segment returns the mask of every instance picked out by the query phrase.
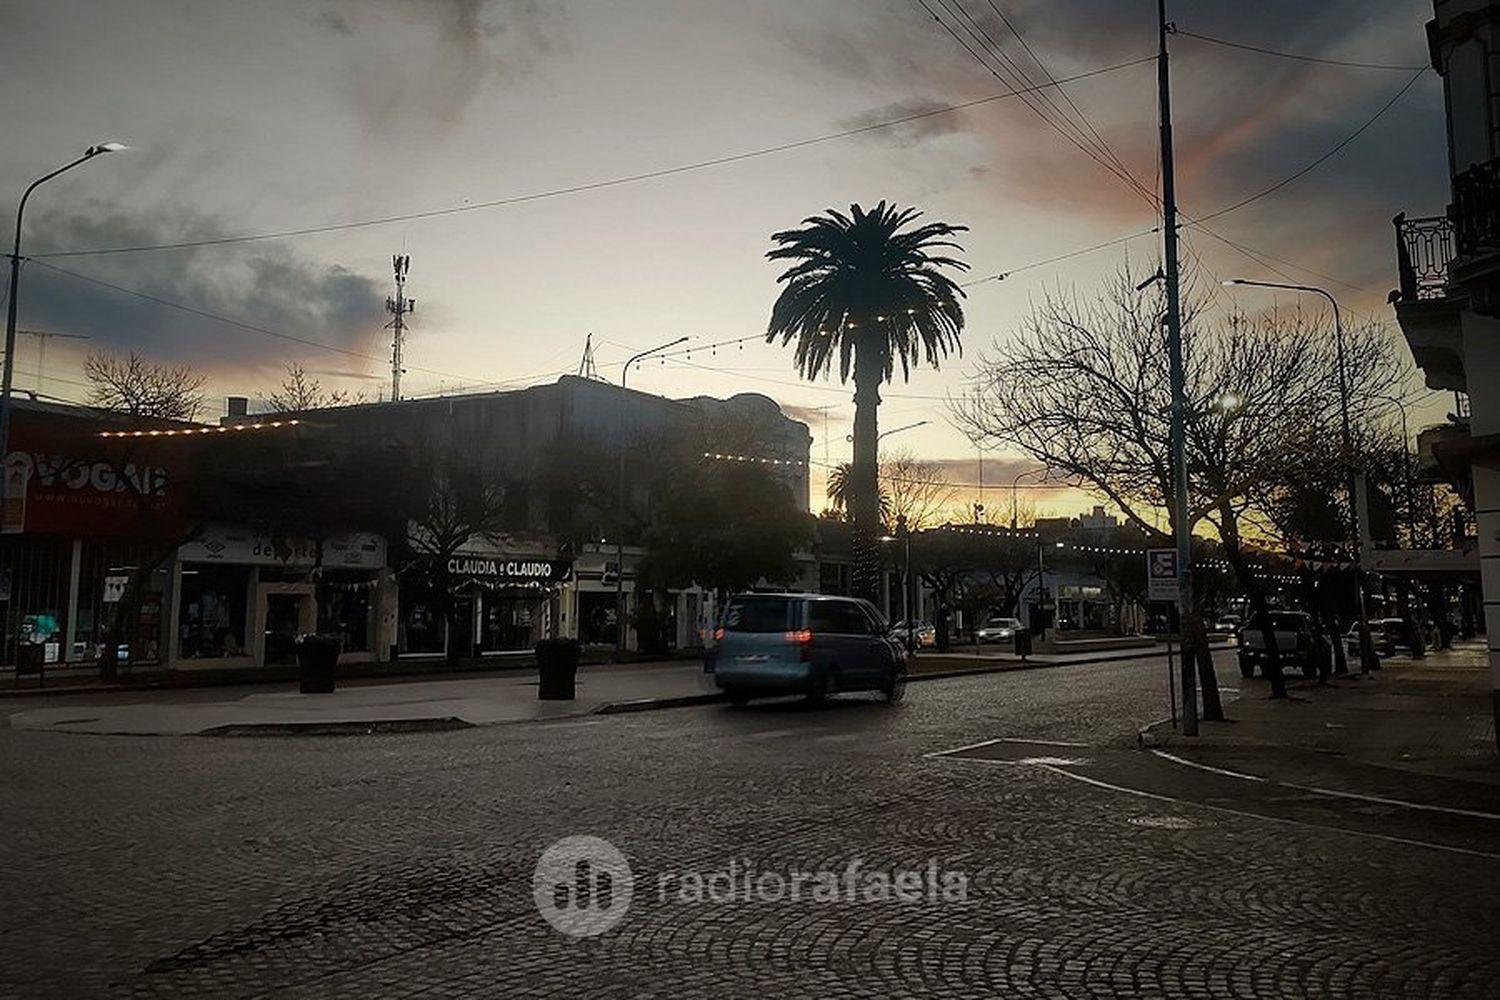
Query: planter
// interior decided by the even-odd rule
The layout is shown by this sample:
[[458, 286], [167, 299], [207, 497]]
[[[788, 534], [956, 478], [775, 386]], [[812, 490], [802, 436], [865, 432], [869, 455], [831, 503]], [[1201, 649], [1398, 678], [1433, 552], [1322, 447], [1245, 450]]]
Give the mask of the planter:
[[335, 670], [342, 647], [342, 637], [335, 635], [307, 635], [297, 639], [296, 652], [299, 667], [300, 687], [301, 693], [332, 693], [335, 689]]
[[576, 675], [581, 647], [576, 639], [557, 638], [541, 640], [535, 646], [539, 675], [538, 700], [574, 700], [576, 692]]

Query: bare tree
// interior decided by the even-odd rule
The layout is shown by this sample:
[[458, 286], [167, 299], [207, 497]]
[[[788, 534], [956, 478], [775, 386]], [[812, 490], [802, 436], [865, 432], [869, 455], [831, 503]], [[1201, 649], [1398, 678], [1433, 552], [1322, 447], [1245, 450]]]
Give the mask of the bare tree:
[[[1094, 300], [1061, 293], [1047, 296], [1025, 321], [1019, 333], [978, 364], [977, 392], [954, 402], [955, 420], [977, 441], [1007, 443], [1108, 498], [1132, 523], [1158, 539], [1166, 536], [1156, 512], [1171, 509], [1170, 392], [1167, 376], [1163, 294], [1158, 282], [1142, 290], [1128, 269], [1122, 269]], [[1335, 339], [1324, 321], [1300, 313], [1232, 314], [1222, 323], [1211, 323], [1192, 294], [1184, 307], [1187, 459], [1189, 478], [1188, 531], [1205, 519], [1217, 528], [1227, 558], [1255, 607], [1264, 611], [1265, 597], [1245, 558], [1243, 528], [1290, 473], [1297, 444], [1308, 431], [1329, 438], [1336, 437], [1339, 381]], [[1389, 339], [1373, 326], [1345, 330], [1348, 383], [1357, 409], [1392, 386], [1401, 374]], [[1207, 718], [1216, 714], [1217, 688], [1206, 653], [1199, 658]]]
[[324, 390], [318, 380], [309, 375], [299, 362], [292, 362], [287, 365], [287, 375], [282, 381], [279, 389], [270, 392], [268, 399], [272, 409], [278, 412], [297, 412], [321, 408], [345, 405], [354, 401], [345, 390]]
[[84, 373], [90, 384], [88, 402], [100, 408], [137, 417], [191, 420], [203, 406], [205, 377], [189, 367], [151, 363], [132, 351], [126, 358], [108, 354], [92, 353], [85, 358]]
[[880, 479], [883, 517], [888, 526], [903, 516], [909, 530], [915, 531], [935, 526], [946, 520], [958, 497], [958, 490], [942, 479], [941, 466], [936, 463], [919, 459], [909, 451], [898, 451], [880, 463]]

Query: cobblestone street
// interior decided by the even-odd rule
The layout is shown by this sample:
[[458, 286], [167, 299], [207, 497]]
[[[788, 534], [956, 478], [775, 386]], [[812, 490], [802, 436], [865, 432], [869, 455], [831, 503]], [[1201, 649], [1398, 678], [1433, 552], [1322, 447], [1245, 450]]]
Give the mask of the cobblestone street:
[[[711, 706], [434, 733], [323, 737], [114, 737], [0, 729], [5, 802], [0, 858], [5, 874], [0, 994], [7, 997], [890, 997], [1494, 997], [1500, 994], [1500, 960], [1494, 947], [1500, 879], [1494, 820], [1429, 813], [1403, 819], [1389, 808], [1356, 801], [1235, 801], [1233, 788], [1134, 748], [1136, 728], [1164, 714], [1165, 664], [1151, 659], [922, 682], [895, 708], [851, 694], [822, 707], [776, 702], [738, 710]], [[967, 875], [967, 901], [687, 902], [659, 890], [665, 873], [743, 866], [758, 872], [842, 871], [856, 858], [865, 871], [925, 870], [930, 863]], [[597, 938], [570, 938], [545, 923], [532, 900], [532, 868], [551, 841], [580, 833], [606, 838], [626, 855], [636, 882], [622, 922]], [[990, 740], [1010, 741], [1005, 754], [931, 756]], [[1227, 655], [1219, 664], [1226, 689], [1240, 685]]]

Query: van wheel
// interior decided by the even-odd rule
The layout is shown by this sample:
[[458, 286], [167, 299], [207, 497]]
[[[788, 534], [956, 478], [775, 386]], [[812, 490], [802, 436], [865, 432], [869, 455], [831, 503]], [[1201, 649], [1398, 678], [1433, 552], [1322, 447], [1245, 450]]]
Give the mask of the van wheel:
[[1250, 679], [1254, 677], [1255, 671], [1254, 663], [1245, 657], [1241, 656], [1238, 661], [1241, 675], [1243, 679]]
[[807, 700], [814, 703], [823, 703], [836, 691], [836, 673], [831, 668], [820, 673], [807, 694]]
[[885, 702], [889, 704], [895, 704], [902, 701], [905, 694], [907, 679], [904, 671], [892, 670], [880, 687], [880, 692]]

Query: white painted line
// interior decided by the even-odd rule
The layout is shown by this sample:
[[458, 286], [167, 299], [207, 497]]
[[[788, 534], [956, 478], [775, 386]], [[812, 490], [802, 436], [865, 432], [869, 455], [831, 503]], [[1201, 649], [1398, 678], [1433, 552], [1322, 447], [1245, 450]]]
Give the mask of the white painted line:
[[[1273, 782], [1282, 787], [1333, 797], [1344, 798], [1376, 804], [1490, 820], [1500, 820], [1500, 814], [1421, 803], [1321, 787], [1288, 782]], [[1208, 766], [1167, 753], [1153, 748], [1153, 754], [1179, 764], [1238, 779], [1259, 782], [1269, 782], [1266, 778], [1250, 774]]]
[[924, 758], [929, 758], [947, 756], [992, 745], [1002, 741], [998, 738], [975, 743], [946, 750], [937, 751], [924, 754]]
[[1230, 770], [1210, 766], [1195, 762], [1166, 752], [1158, 749], [1152, 749], [1150, 753], [1178, 764], [1233, 778], [1257, 782], [1267, 782], [1266, 778]]
[[1084, 742], [1007, 737], [1000, 740], [1002, 742], [1073, 748], [1086, 748], [1091, 745]]
[[1074, 748], [1087, 748], [1091, 744], [1080, 742], [1013, 737], [1000, 737], [950, 749], [932, 752], [922, 755], [926, 758], [949, 756], [993, 745], [999, 743], [1009, 743]]
[[1261, 820], [1324, 833], [1337, 833], [1349, 836], [1430, 849], [1467, 856], [1500, 860], [1500, 854], [1393, 836], [1347, 829], [1343, 827], [1324, 825], [1192, 801], [1113, 784], [1072, 772], [1063, 767], [1042, 763], [974, 758], [949, 758], [959, 763], [1000, 764], [1014, 766], [1033, 766], [1057, 775], [1100, 788], [1141, 798], [1220, 813], [1248, 819]]
[[1039, 765], [1042, 769], [1058, 775], [1104, 789], [1150, 799], [1247, 818], [1264, 820], [1322, 832], [1332, 831], [1351, 836], [1432, 849], [1469, 856], [1500, 860], [1500, 854], [1475, 850], [1387, 835], [1350, 830], [1342, 827], [1327, 826], [1185, 800], [1117, 785], [1071, 772], [1063, 768], [1050, 765]]

